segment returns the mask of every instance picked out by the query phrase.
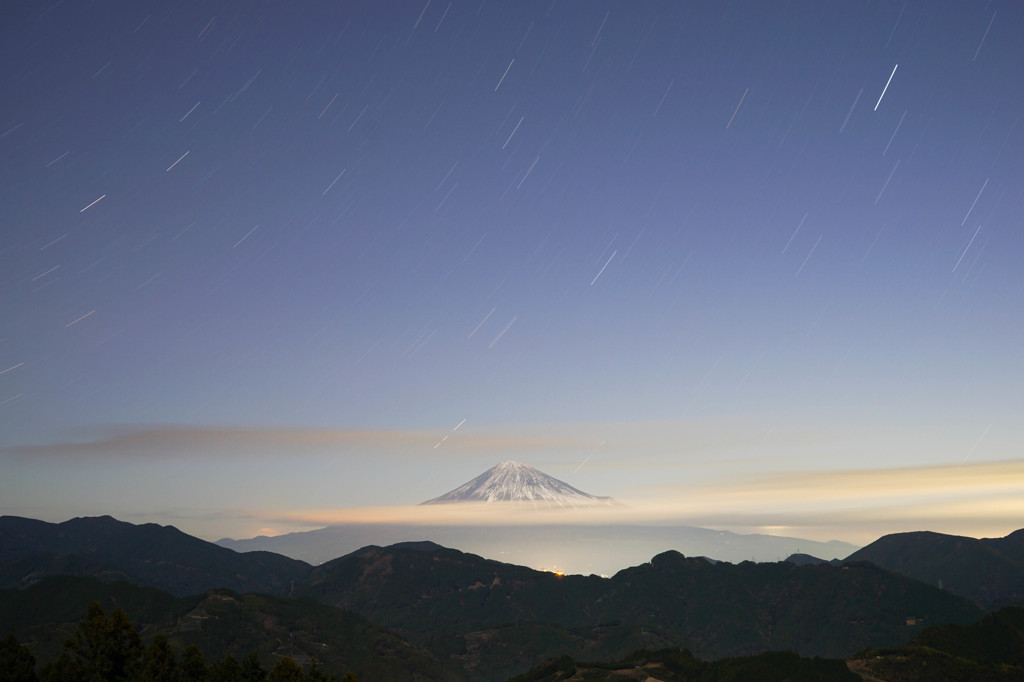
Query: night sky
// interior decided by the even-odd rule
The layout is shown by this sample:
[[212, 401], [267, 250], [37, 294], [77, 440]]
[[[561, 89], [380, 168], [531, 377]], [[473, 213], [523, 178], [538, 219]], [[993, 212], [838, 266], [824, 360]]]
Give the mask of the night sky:
[[412, 505], [448, 491], [504, 459], [525, 461], [592, 494], [613, 496], [663, 521], [859, 542], [894, 529], [1001, 535], [1024, 525], [1024, 40], [1024, 3], [964, 2], [567, 2], [145, 2], [10, 2], [0, 31], [0, 512], [53, 520], [108, 513], [132, 522], [157, 521], [209, 538], [283, 532]]

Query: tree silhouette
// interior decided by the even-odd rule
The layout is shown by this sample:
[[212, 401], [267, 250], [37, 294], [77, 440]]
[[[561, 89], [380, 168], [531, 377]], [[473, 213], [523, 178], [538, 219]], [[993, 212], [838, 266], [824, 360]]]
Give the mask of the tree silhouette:
[[355, 674], [348, 672], [341, 677], [325, 673], [314, 661], [307, 672], [291, 657], [278, 658], [269, 674], [262, 666], [256, 652], [251, 652], [240, 662], [229, 654], [218, 663], [208, 666], [198, 646], [191, 644], [178, 654], [172, 646], [168, 634], [160, 632], [154, 635], [148, 646], [144, 646], [134, 626], [119, 607], [107, 614], [97, 601], [88, 606], [86, 617], [79, 623], [74, 635], [65, 642], [60, 658], [46, 665], [36, 675], [34, 656], [11, 634], [0, 642], [0, 682], [356, 682]]
[[268, 682], [305, 682], [306, 678], [299, 664], [293, 659], [289, 657], [284, 657], [277, 660], [268, 677]]
[[28, 649], [18, 642], [13, 634], [9, 634], [6, 638], [0, 642], [0, 681], [5, 682], [36, 682], [37, 678], [35, 671], [35, 659]]
[[202, 654], [198, 648], [194, 644], [188, 646], [182, 654], [181, 660], [179, 665], [181, 673], [180, 678], [183, 682], [204, 682], [208, 673], [208, 668]]
[[179, 671], [175, 653], [171, 647], [165, 634], [158, 633], [146, 649], [139, 665], [137, 673], [133, 677], [133, 682], [179, 682]]
[[207, 677], [207, 682], [244, 682], [246, 678], [243, 675], [243, 671], [242, 667], [237, 660], [232, 655], [228, 654], [221, 662], [210, 667]]
[[79, 623], [77, 632], [64, 644], [64, 652], [50, 673], [58, 675], [57, 679], [76, 679], [82, 682], [128, 682], [132, 666], [141, 656], [143, 650], [141, 640], [133, 625], [121, 609], [116, 607], [108, 616], [98, 602], [94, 602], [88, 607], [86, 618]]
[[258, 657], [254, 651], [248, 655], [242, 662], [241, 666], [242, 670], [242, 675], [241, 679], [245, 682], [262, 682], [267, 679], [267, 674], [260, 664]]

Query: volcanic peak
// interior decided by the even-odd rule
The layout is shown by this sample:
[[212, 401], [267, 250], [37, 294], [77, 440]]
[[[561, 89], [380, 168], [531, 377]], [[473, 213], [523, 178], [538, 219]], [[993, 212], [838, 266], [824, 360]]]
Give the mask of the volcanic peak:
[[529, 465], [513, 461], [504, 461], [464, 484], [441, 496], [427, 501], [421, 504], [436, 504], [466, 502], [532, 502], [550, 506], [572, 507], [615, 504], [611, 498], [590, 495]]

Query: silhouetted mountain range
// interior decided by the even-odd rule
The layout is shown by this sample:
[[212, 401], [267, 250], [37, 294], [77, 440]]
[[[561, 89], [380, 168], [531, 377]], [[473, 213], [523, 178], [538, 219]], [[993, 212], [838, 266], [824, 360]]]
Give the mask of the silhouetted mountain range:
[[55, 524], [21, 517], [3, 516], [0, 520], [0, 588], [20, 588], [49, 575], [92, 575], [107, 581], [122, 580], [155, 587], [180, 596], [194, 594], [218, 587], [243, 592], [286, 594], [294, 581], [302, 579], [311, 568], [308, 564], [275, 553], [258, 551], [241, 554], [188, 535], [171, 526], [152, 524], [135, 525], [107, 516], [75, 519]]
[[790, 649], [806, 656], [844, 656], [864, 647], [904, 641], [915, 633], [915, 625], [907, 626], [908, 617], [926, 623], [973, 622], [984, 612], [966, 599], [865, 563], [797, 567], [785, 562], [772, 563], [712, 564], [671, 551], [654, 557], [650, 563], [621, 571], [609, 580], [595, 576], [560, 576], [496, 562], [446, 548], [424, 549], [395, 546], [386, 548], [371, 547], [315, 568], [299, 591], [339, 607], [354, 610], [436, 652], [458, 657], [471, 670], [489, 670], [515, 660], [521, 652], [542, 649], [547, 654], [622, 656], [644, 644], [685, 647], [701, 658], [743, 655], [774, 649]]
[[778, 561], [796, 552], [828, 557], [844, 557], [856, 550], [857, 546], [837, 541], [817, 542], [797, 538], [759, 534], [745, 534], [688, 526], [650, 526], [614, 524], [549, 524], [496, 526], [492, 525], [349, 524], [271, 537], [259, 537], [246, 540], [219, 539], [216, 544], [242, 552], [258, 550], [275, 552], [313, 564], [319, 564], [372, 544], [384, 546], [414, 539], [427, 539], [489, 558], [539, 569], [556, 569], [571, 573], [610, 575], [626, 567], [648, 561], [652, 555], [673, 548], [689, 556], [706, 556], [736, 563], [743, 561]]
[[[378, 638], [386, 627], [396, 639], [365, 644], [424, 673], [419, 679], [456, 679], [452, 673], [482, 680], [502, 680], [549, 659], [568, 655], [577, 660], [615, 660], [639, 649], [684, 648], [707, 660], [789, 649], [803, 656], [845, 657], [868, 647], [894, 647], [920, 633], [926, 625], [969, 624], [985, 614], [979, 605], [946, 589], [850, 557], [843, 565], [781, 562], [715, 562], [668, 551], [608, 578], [551, 573], [486, 559], [427, 541], [368, 547], [315, 567], [268, 552], [237, 553], [163, 526], [127, 524], [105, 516], [53, 524], [14, 517], [0, 517], [0, 585], [11, 589], [0, 593], [0, 626], [21, 636], [27, 635], [40, 654], [48, 649], [44, 631], [60, 633], [81, 616], [84, 594], [91, 590], [129, 609], [145, 628], [171, 630], [182, 643], [206, 641], [213, 659], [237, 645], [312, 659], [329, 631], [351, 639], [331, 618], [344, 619]], [[977, 551], [1003, 569], [988, 594], [1011, 594], [1020, 533], [996, 541], [955, 538], [953, 555], [966, 571]], [[884, 560], [926, 556], [925, 547], [944, 547], [951, 535], [903, 534], [884, 538], [868, 547]], [[63, 572], [134, 583], [105, 584], [80, 578], [43, 578]], [[986, 563], [979, 563], [975, 583], [983, 586]], [[48, 614], [46, 623], [19, 614]]]

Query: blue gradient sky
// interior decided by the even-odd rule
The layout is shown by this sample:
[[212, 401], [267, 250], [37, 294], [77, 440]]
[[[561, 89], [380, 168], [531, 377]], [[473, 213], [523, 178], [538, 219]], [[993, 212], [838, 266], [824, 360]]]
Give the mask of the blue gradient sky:
[[[413, 504], [447, 491], [505, 458], [526, 461], [589, 492], [631, 500], [706, 500], [663, 514], [676, 520], [737, 528], [778, 528], [855, 541], [882, 528], [1001, 534], [1022, 526], [1024, 427], [1024, 190], [1023, 5], [1017, 2], [415, 2], [372, 3], [15, 3], [0, 29], [0, 193], [0, 512], [52, 519], [99, 513], [171, 523], [205, 537], [276, 532], [335, 518], [339, 509]], [[833, 519], [821, 511], [838, 498], [849, 500]], [[782, 502], [807, 498], [809, 507], [786, 511]], [[919, 490], [936, 470], [945, 483]], [[871, 487], [896, 491], [873, 503]]]

